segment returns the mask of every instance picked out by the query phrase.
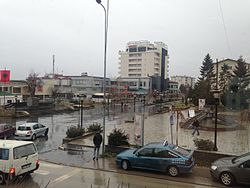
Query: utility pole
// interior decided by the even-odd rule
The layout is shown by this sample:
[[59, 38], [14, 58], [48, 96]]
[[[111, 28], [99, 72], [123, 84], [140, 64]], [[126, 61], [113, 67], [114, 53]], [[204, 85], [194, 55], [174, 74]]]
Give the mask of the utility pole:
[[55, 75], [54, 66], [55, 68], [55, 55], [53, 53], [53, 79]]

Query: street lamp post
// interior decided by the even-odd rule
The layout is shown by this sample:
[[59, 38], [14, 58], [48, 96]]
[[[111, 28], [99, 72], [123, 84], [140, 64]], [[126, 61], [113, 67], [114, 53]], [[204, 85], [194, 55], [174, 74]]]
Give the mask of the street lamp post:
[[103, 85], [103, 91], [104, 95], [103, 102], [103, 133], [103, 143], [102, 152], [104, 155], [105, 149], [105, 119], [106, 103], [106, 67], [107, 51], [107, 39], [108, 23], [108, 16], [109, 4], [109, 0], [107, 0], [107, 10], [105, 7], [101, 2], [101, 0], [96, 0], [97, 3], [102, 6], [103, 9], [105, 14], [105, 20], [104, 41], [104, 68]]
[[215, 93], [214, 91], [215, 105], [215, 123], [214, 138], [214, 151], [218, 151], [217, 144], [217, 121], [218, 117], [217, 119], [218, 110], [219, 96], [218, 89]]
[[134, 114], [136, 110], [135, 104], [136, 106], [136, 95], [134, 93]]
[[214, 151], [218, 151], [217, 144], [217, 119], [218, 119], [217, 117], [218, 113], [219, 97], [218, 82], [218, 58], [216, 61], [216, 88], [214, 92], [213, 91], [215, 102], [215, 123], [214, 138]]

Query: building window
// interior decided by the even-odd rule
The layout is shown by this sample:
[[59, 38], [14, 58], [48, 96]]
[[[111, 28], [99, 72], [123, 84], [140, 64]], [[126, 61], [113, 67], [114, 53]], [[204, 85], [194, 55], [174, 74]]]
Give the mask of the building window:
[[138, 52], [145, 52], [146, 51], [146, 47], [138, 47]]
[[132, 47], [134, 48], [129, 48], [129, 52], [137, 52], [137, 48], [136, 48]]

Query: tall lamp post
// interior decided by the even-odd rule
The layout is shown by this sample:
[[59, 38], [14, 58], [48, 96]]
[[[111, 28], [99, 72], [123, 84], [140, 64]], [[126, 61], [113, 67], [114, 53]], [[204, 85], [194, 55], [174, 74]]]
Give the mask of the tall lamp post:
[[104, 154], [105, 150], [105, 119], [106, 103], [106, 67], [107, 51], [107, 39], [108, 23], [108, 16], [109, 4], [109, 0], [107, 0], [107, 10], [105, 7], [102, 3], [101, 0], [96, 0], [97, 3], [102, 6], [103, 9], [105, 14], [105, 22], [104, 42], [104, 68], [103, 85], [103, 91], [104, 95], [103, 108], [103, 137], [102, 154]]
[[214, 151], [218, 151], [217, 144], [217, 122], [218, 116], [217, 118], [218, 113], [219, 97], [218, 82], [218, 58], [216, 61], [216, 87], [214, 92], [213, 90], [213, 93], [215, 101], [215, 123], [214, 138]]
[[214, 90], [213, 96], [214, 94], [215, 104], [215, 123], [214, 138], [214, 151], [218, 151], [217, 144], [217, 121], [218, 117], [217, 119], [218, 110], [219, 98], [219, 93], [217, 89], [215, 92]]

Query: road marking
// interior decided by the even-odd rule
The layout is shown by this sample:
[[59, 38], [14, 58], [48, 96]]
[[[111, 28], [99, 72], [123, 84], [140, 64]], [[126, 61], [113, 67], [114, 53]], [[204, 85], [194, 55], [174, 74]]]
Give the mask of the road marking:
[[34, 172], [35, 174], [46, 175], [50, 174], [50, 172], [43, 170], [39, 170], [41, 169], [37, 170]]
[[52, 181], [51, 182], [50, 186], [51, 185], [54, 185], [63, 181], [73, 176], [81, 171], [81, 169], [76, 169], [71, 172], [65, 175], [59, 177]]
[[57, 168], [61, 168], [64, 167], [56, 164], [46, 163], [41, 163], [40, 166], [42, 167], [46, 167]]

